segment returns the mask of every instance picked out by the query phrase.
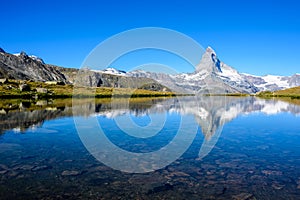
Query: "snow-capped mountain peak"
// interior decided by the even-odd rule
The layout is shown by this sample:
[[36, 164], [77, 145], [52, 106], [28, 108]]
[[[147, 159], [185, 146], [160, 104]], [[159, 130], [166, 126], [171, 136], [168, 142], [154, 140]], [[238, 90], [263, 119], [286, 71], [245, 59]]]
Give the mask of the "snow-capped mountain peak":
[[106, 74], [108, 74], [122, 76], [126, 76], [127, 73], [125, 71], [116, 69], [114, 68], [107, 68], [103, 70], [92, 70], [90, 71], [98, 72]]
[[136, 77], [144, 77], [151, 78], [166, 86], [172, 90], [176, 92], [197, 93], [200, 91], [206, 92], [208, 87], [209, 92], [220, 93], [254, 93], [258, 91], [252, 84], [244, 80], [242, 76], [234, 69], [220, 61], [215, 52], [211, 47], [208, 47], [205, 52], [202, 56], [200, 63], [196, 67], [195, 72], [191, 73], [183, 73], [175, 75], [170, 75], [150, 72], [136, 71], [127, 74]]
[[[171, 75], [138, 70], [126, 73], [127, 76], [141, 77], [145, 77], [153, 79], [166, 86], [176, 92], [196, 93], [200, 91], [205, 90], [208, 88], [209, 92], [242, 93], [255, 93], [260, 91], [271, 90], [271, 91], [283, 89], [291, 87], [300, 86], [300, 75], [296, 74], [292, 76], [275, 76], [271, 75], [261, 76], [255, 76], [253, 75], [240, 73], [232, 67], [222, 62], [218, 57], [214, 49], [208, 46], [200, 62], [196, 67], [195, 73], [183, 73], [175, 75]], [[109, 68], [102, 72], [119, 75], [119, 71]], [[221, 88], [221, 90], [217, 90], [216, 88]]]
[[[202, 57], [201, 61], [197, 67], [196, 69], [196, 73], [202, 73], [203, 75], [203, 71], [207, 71], [214, 80], [218, 79], [219, 80], [227, 85], [232, 89], [236, 92], [236, 91], [248, 93], [254, 93], [258, 91], [253, 84], [250, 83], [242, 77], [242, 75], [238, 73], [238, 71], [222, 62], [218, 57], [215, 51], [210, 47], [208, 47]], [[220, 85], [220, 87], [224, 87], [222, 86]]]
[[285, 89], [292, 87], [300, 86], [300, 75], [295, 74], [291, 76], [285, 76], [269, 75], [259, 76], [243, 73], [242, 75], [244, 79], [248, 80], [250, 82], [255, 86], [261, 91], [273, 91]]

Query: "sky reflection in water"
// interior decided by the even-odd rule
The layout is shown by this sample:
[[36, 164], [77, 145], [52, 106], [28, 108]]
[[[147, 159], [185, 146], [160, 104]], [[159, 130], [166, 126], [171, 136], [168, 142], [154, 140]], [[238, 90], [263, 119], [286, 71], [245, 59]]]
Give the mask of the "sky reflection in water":
[[[18, 199], [34, 197], [39, 198], [99, 198], [108, 199], [120, 197], [124, 199], [133, 198], [153, 199], [157, 198], [222, 199], [240, 199], [244, 198], [253, 199], [298, 199], [300, 194], [300, 147], [299, 143], [300, 135], [300, 107], [286, 100], [268, 100], [252, 98], [232, 98], [220, 99], [213, 97], [205, 100], [192, 97], [184, 97], [179, 99], [148, 99], [127, 103], [121, 100], [112, 105], [109, 100], [99, 100], [95, 103], [87, 101], [74, 103], [73, 111], [69, 101], [61, 102], [55, 101], [38, 107], [32, 103], [27, 107], [19, 102], [10, 102], [10, 106], [3, 105], [0, 123], [0, 196], [4, 199]], [[135, 153], [151, 153], [163, 148], [175, 139], [182, 117], [187, 117], [188, 125], [200, 127], [196, 132], [192, 131], [191, 143], [179, 158], [162, 168], [146, 173], [137, 174], [127, 173], [113, 169], [96, 160], [85, 147], [76, 131], [74, 119], [83, 120], [94, 118], [100, 123], [106, 137], [115, 145], [123, 150]], [[142, 128], [146, 128], [152, 122], [150, 116], [157, 118], [165, 119], [163, 128], [154, 135], [146, 135], [142, 138], [121, 131], [131, 126], [120, 128], [119, 124], [126, 118], [131, 120]], [[159, 163], [154, 163], [149, 167], [149, 163], [137, 163], [146, 169], [159, 167]], [[121, 160], [118, 165], [125, 167], [131, 165]], [[180, 142], [174, 144], [180, 148]], [[17, 109], [7, 109], [13, 106]], [[189, 130], [185, 129], [187, 136]]]

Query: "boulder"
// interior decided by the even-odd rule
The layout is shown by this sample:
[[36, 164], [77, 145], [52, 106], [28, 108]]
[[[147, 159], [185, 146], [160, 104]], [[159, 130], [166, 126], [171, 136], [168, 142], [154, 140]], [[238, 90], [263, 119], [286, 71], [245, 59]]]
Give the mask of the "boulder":
[[30, 86], [27, 84], [20, 84], [19, 87], [20, 91], [22, 92], [26, 91], [30, 91]]
[[2, 78], [4, 79], [0, 79], [0, 83], [4, 84], [9, 82], [7, 78]]
[[36, 91], [39, 93], [44, 93], [42, 94], [48, 93], [48, 89], [44, 88], [36, 88]]

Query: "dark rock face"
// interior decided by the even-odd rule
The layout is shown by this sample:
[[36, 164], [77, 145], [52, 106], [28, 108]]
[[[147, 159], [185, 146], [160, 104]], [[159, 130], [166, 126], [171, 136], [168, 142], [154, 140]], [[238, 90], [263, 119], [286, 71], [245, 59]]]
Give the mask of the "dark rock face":
[[61, 81], [68, 84], [68, 81], [64, 75], [64, 74], [59, 71], [55, 66], [44, 64], [41, 62], [28, 56], [25, 52], [21, 52], [18, 56], [2, 52], [0, 54], [0, 78], [5, 78], [21, 80], [25, 80], [42, 81], [42, 82], [47, 81]]
[[0, 46], [0, 53], [5, 53], [5, 52]]

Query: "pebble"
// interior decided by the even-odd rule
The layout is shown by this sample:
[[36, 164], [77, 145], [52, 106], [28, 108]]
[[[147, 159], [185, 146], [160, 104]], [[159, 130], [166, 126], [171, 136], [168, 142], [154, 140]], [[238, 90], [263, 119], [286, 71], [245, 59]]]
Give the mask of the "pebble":
[[252, 200], [257, 199], [252, 195], [254, 194], [246, 193], [241, 193], [237, 195], [234, 195], [233, 198], [235, 200]]
[[264, 170], [262, 170], [262, 173], [266, 175], [282, 175], [282, 172], [280, 171]]
[[1, 176], [3, 174], [5, 174], [9, 171], [5, 170], [1, 170], [0, 172]]
[[277, 182], [273, 182], [272, 184], [272, 188], [276, 189], [277, 190], [283, 189], [282, 188], [286, 185], [281, 184]]
[[46, 170], [51, 168], [52, 167], [45, 165], [41, 165], [43, 166], [36, 166], [31, 169], [31, 171], [35, 172], [38, 171]]
[[16, 171], [10, 171], [8, 174], [8, 176], [13, 177], [15, 177], [19, 175], [20, 173]]
[[30, 170], [34, 169], [35, 166], [29, 165], [24, 165], [20, 167], [17, 169], [24, 170]]
[[81, 174], [81, 172], [80, 171], [72, 170], [66, 170], [64, 171], [63, 171], [61, 175], [64, 176], [76, 176]]
[[6, 170], [10, 169], [6, 166], [7, 165], [2, 164], [0, 164], [0, 168]]

